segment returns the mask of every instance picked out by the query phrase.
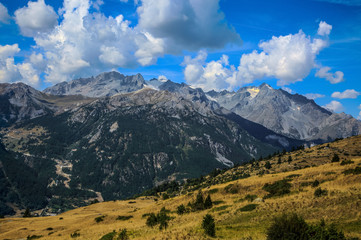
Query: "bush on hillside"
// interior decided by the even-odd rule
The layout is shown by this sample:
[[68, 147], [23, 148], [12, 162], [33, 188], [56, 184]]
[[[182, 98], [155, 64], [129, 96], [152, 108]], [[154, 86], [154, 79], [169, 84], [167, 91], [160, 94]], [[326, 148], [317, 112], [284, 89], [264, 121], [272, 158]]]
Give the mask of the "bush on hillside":
[[264, 185], [262, 189], [268, 192], [270, 193], [266, 196], [268, 197], [281, 196], [290, 193], [291, 186], [290, 182], [289, 184], [290, 179], [284, 179], [275, 182], [271, 184], [267, 183]]
[[210, 214], [206, 214], [203, 219], [202, 224], [202, 228], [203, 228], [206, 235], [213, 237], [215, 237], [215, 223], [214, 219]]
[[339, 156], [337, 155], [339, 154], [334, 153], [333, 157], [331, 161], [332, 162], [339, 162], [340, 160]]
[[285, 214], [274, 218], [273, 222], [267, 231], [267, 240], [277, 240], [281, 239], [286, 240], [344, 240], [346, 239], [342, 231], [337, 231], [335, 224], [327, 225], [322, 219], [319, 224], [313, 225], [307, 224], [303, 218], [294, 213], [289, 215]]
[[316, 197], [327, 196], [328, 192], [327, 189], [325, 189], [317, 188], [314, 193], [315, 198]]

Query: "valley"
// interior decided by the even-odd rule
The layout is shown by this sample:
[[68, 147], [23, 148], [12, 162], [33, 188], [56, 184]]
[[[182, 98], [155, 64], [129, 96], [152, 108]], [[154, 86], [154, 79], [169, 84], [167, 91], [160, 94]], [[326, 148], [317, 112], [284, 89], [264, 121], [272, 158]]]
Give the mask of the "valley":
[[[361, 142], [361, 137], [357, 136], [325, 144], [302, 150], [298, 150], [230, 169], [215, 176], [206, 176], [203, 182], [194, 190], [181, 187], [172, 198], [163, 200], [161, 192], [158, 196], [142, 196], [135, 199], [98, 203], [72, 210], [53, 217], [27, 218], [12, 218], [0, 219], [1, 232], [0, 237], [4, 239], [17, 239], [29, 236], [41, 236], [40, 239], [60, 239], [69, 238], [77, 232], [76, 239], [98, 239], [110, 232], [126, 228], [130, 239], [209, 239], [203, 232], [201, 225], [202, 219], [207, 213], [212, 215], [215, 219], [216, 229], [216, 237], [211, 239], [266, 239], [266, 232], [274, 217], [284, 213], [294, 212], [303, 216], [308, 223], [317, 223], [323, 218], [327, 224], [334, 223], [338, 229], [343, 231], [348, 238], [361, 238], [361, 232], [359, 227], [361, 223], [361, 174], [357, 172], [349, 174], [347, 170], [361, 167], [361, 153], [359, 149]], [[208, 210], [198, 211], [177, 215], [177, 207], [183, 203], [186, 207], [190, 201], [194, 201], [200, 189], [206, 197], [209, 193], [213, 202], [213, 207]], [[172, 218], [166, 230], [160, 230], [156, 227], [152, 228], [146, 225], [146, 214], [159, 211], [164, 207], [169, 210], [169, 214]], [[285, 179], [291, 184], [290, 192], [279, 196], [268, 197], [264, 185]], [[247, 172], [249, 177], [236, 180], [232, 180], [232, 176], [236, 176], [240, 172]], [[317, 188], [326, 189], [326, 194], [319, 196], [314, 194]], [[331, 162], [335, 153], [340, 157], [339, 162]], [[246, 206], [251, 204], [256, 205], [254, 209], [242, 210]], [[116, 220], [120, 216], [128, 216], [129, 220]], [[103, 221], [98, 222], [94, 219], [100, 216], [104, 216]], [[265, 168], [267, 162], [271, 163], [271, 168]], [[313, 186], [317, 180], [318, 186]], [[288, 161], [291, 156], [292, 162]]]

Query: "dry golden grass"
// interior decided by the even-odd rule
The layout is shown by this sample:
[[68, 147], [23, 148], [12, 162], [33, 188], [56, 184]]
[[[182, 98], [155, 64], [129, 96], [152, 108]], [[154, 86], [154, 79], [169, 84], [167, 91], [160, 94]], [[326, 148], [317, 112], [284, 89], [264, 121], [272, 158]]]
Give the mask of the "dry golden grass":
[[[272, 167], [269, 174], [257, 175], [258, 171], [254, 170], [251, 177], [209, 187], [202, 190], [206, 195], [210, 190], [218, 188], [217, 192], [211, 194], [212, 201], [223, 201], [211, 209], [202, 211], [185, 214], [180, 216], [175, 213], [177, 207], [181, 204], [185, 205], [194, 198], [197, 192], [176, 197], [171, 199], [154, 201], [154, 197], [142, 197], [135, 200], [107, 202], [95, 204], [70, 211], [54, 217], [24, 218], [8, 218], [0, 220], [0, 239], [23, 239], [30, 235], [42, 235], [42, 239], [71, 239], [70, 235], [76, 231], [81, 235], [75, 239], [99, 239], [104, 235], [112, 231], [126, 228], [131, 239], [210, 239], [204, 235], [201, 227], [202, 217], [209, 212], [216, 219], [216, 239], [246, 239], [250, 237], [254, 239], [266, 239], [266, 230], [275, 215], [285, 212], [295, 212], [301, 214], [307, 222], [314, 223], [323, 218], [328, 223], [333, 223], [349, 237], [361, 237], [361, 175], [344, 175], [342, 171], [361, 165], [361, 157], [357, 156], [361, 151], [361, 137], [358, 136], [341, 141], [322, 145], [302, 151], [296, 151], [291, 154], [294, 161], [276, 164], [278, 157], [271, 159]], [[244, 199], [247, 194], [251, 194], [263, 197], [268, 194], [262, 188], [264, 184], [283, 179], [293, 174], [291, 193], [281, 197], [268, 198], [261, 202], [255, 210], [248, 212], [240, 212], [240, 208], [250, 203]], [[169, 222], [169, 227], [163, 231], [159, 231], [157, 227], [153, 228], [145, 226], [146, 219], [141, 215], [152, 212], [158, 212], [163, 206], [172, 211], [170, 215], [176, 217]], [[320, 188], [328, 190], [328, 195], [315, 198], [314, 193], [315, 189], [308, 184], [317, 179], [320, 183]], [[352, 159], [354, 163], [342, 166], [338, 163], [330, 163], [334, 152], [339, 154], [341, 159]], [[224, 188], [230, 184], [234, 184], [239, 191], [235, 194], [226, 193]], [[117, 216], [134, 216], [130, 219], [125, 221], [116, 220]], [[97, 223], [94, 218], [105, 215], [104, 221]], [[232, 172], [245, 170], [247, 166], [232, 170]], [[303, 167], [307, 165], [314, 166], [296, 170], [294, 168]]]

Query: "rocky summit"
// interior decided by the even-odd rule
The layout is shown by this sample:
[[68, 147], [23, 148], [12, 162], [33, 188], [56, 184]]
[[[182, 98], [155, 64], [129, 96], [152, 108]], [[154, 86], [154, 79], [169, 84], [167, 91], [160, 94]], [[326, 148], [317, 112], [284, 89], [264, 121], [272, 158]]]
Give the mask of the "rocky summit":
[[260, 124], [280, 134], [293, 138], [303, 140], [323, 142], [338, 138], [342, 138], [361, 134], [361, 122], [348, 115], [333, 113], [319, 106], [312, 100], [298, 94], [291, 94], [281, 89], [274, 89], [267, 84], [263, 84], [258, 87], [245, 87], [240, 89], [236, 92], [230, 92], [226, 91], [218, 92], [212, 91], [207, 93], [208, 98], [215, 101], [221, 106], [249, 120]]
[[98, 97], [111, 96], [115, 94], [122, 93], [126, 93], [136, 91], [144, 87], [145, 82], [141, 74], [139, 74], [132, 76], [126, 76], [117, 72], [113, 71], [113, 72], [102, 73], [95, 77], [85, 78], [76, 79], [69, 82], [63, 82], [55, 85], [44, 90], [44, 92], [49, 94], [56, 95], [81, 95], [91, 97]]

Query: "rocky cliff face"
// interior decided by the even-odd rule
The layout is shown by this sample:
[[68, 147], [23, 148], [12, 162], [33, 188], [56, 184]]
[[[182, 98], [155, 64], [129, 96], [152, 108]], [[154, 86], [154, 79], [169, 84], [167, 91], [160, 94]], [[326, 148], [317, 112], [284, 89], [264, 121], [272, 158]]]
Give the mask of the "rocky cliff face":
[[0, 85], [0, 127], [3, 126], [9, 125], [12, 123], [27, 119], [31, 119], [50, 113], [54, 112], [54, 107], [51, 103], [44, 100], [44, 94], [25, 84], [21, 83], [9, 84], [5, 83]]
[[282, 90], [275, 90], [265, 83], [258, 87], [245, 87], [236, 92], [226, 92], [228, 91], [218, 92], [212, 91], [207, 93], [208, 98], [217, 102], [220, 105], [249, 120], [260, 124], [276, 132], [292, 138], [306, 140], [315, 140], [328, 141], [337, 137], [346, 137], [361, 134], [361, 123], [350, 116], [346, 116], [343, 114], [334, 114], [323, 108], [317, 105], [314, 101], [297, 94], [290, 94]]
[[141, 74], [139, 74], [132, 76], [126, 76], [117, 72], [112, 72], [102, 73], [95, 77], [87, 78], [82, 78], [70, 81], [71, 82], [63, 82], [51, 87], [44, 90], [44, 92], [49, 94], [56, 95], [81, 95], [91, 97], [98, 97], [111, 96], [120, 93], [126, 93], [136, 91], [142, 89], [144, 86], [145, 82]]

